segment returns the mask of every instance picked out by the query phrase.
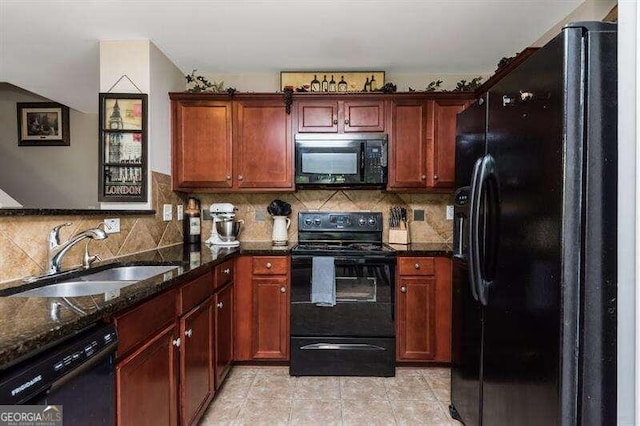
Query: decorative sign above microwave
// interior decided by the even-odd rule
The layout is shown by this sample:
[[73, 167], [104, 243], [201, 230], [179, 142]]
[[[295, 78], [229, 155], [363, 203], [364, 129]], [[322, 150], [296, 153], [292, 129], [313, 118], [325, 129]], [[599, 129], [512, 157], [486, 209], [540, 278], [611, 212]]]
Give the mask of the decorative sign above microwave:
[[324, 92], [328, 93], [365, 92], [376, 91], [385, 85], [385, 71], [379, 71], [282, 71], [280, 74], [280, 80], [281, 90], [288, 88], [298, 91], [305, 92]]

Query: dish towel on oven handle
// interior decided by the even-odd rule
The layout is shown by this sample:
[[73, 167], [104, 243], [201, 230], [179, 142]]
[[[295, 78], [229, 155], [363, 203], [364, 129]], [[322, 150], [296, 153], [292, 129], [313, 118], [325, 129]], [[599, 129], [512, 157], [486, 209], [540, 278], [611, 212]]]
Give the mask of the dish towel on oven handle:
[[311, 295], [311, 302], [318, 306], [331, 307], [336, 305], [335, 265], [334, 258], [325, 256], [312, 257]]

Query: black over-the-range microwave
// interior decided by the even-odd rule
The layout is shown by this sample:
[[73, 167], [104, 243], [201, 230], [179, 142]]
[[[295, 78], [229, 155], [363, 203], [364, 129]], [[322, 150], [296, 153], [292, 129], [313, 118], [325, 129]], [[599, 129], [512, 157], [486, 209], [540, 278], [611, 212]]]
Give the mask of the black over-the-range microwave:
[[313, 134], [296, 134], [295, 139], [295, 181], [297, 187], [348, 187], [385, 188], [387, 183], [388, 155], [388, 143], [386, 134]]

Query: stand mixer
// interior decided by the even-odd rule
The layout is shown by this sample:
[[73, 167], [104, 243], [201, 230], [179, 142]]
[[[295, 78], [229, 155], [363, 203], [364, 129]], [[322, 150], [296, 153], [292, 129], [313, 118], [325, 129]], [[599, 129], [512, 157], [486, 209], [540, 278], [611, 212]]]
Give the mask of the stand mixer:
[[218, 233], [216, 227], [216, 222], [234, 221], [237, 209], [232, 203], [212, 203], [209, 209], [212, 216], [213, 224], [210, 238], [204, 242], [210, 245], [226, 247], [234, 247], [239, 246], [240, 242], [234, 237], [230, 240], [224, 241]]

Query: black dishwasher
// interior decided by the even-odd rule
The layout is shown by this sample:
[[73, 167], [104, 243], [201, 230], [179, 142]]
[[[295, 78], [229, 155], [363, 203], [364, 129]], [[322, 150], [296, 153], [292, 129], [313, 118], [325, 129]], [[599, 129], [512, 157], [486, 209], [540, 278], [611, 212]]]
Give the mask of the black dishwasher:
[[117, 334], [114, 326], [110, 324], [92, 327], [70, 338], [38, 355], [0, 372], [0, 405], [62, 405], [62, 420], [65, 425], [113, 425], [115, 421], [115, 395], [114, 360], [117, 343]]

